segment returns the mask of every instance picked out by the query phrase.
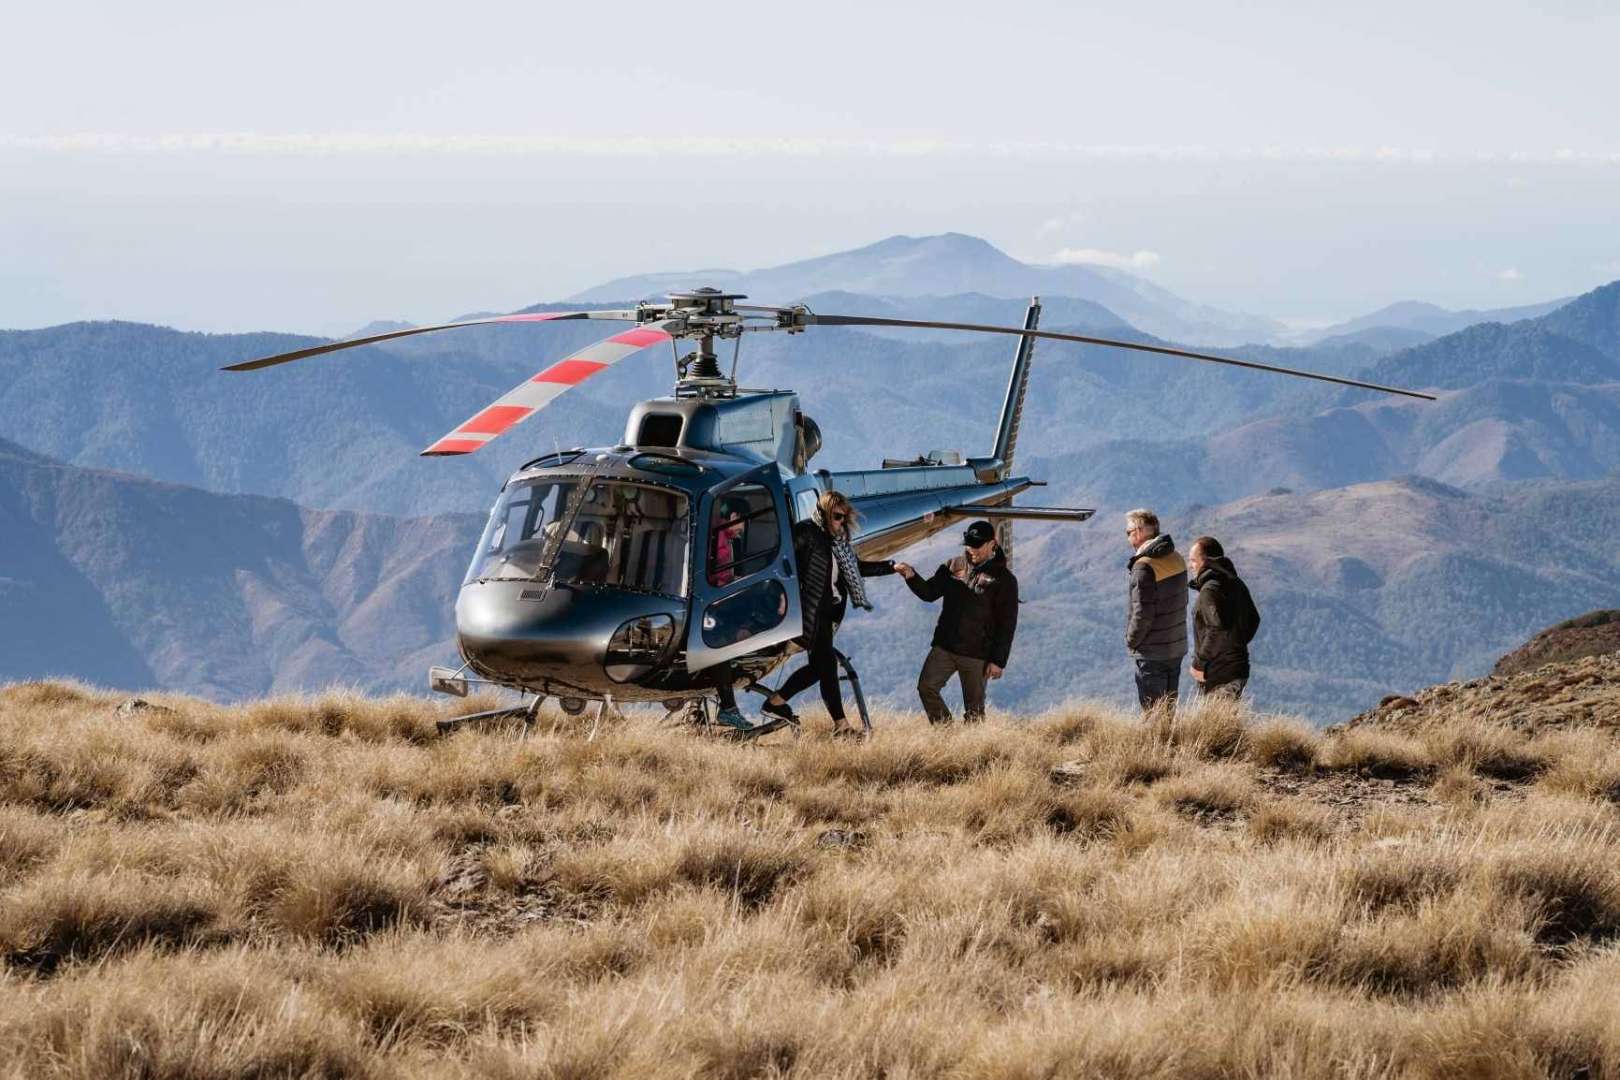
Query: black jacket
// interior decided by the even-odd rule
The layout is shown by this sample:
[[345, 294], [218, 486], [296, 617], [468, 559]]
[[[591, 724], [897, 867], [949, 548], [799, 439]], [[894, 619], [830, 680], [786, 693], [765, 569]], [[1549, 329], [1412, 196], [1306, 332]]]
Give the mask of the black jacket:
[[1204, 672], [1204, 686], [1209, 689], [1250, 676], [1248, 645], [1257, 632], [1261, 620], [1249, 591], [1228, 557], [1209, 559], [1190, 588], [1198, 593], [1194, 613], [1194, 665]]
[[[834, 624], [842, 622], [848, 602], [842, 594], [836, 601], [829, 596], [833, 558], [832, 539], [822, 526], [812, 519], [795, 523], [793, 537], [800, 592], [803, 636], [807, 641], [814, 641], [825, 608]], [[858, 560], [862, 577], [880, 576], [894, 573], [894, 562]]]
[[956, 654], [986, 661], [1006, 668], [1018, 619], [1018, 584], [1001, 550], [997, 548], [991, 558], [979, 567], [968, 567], [965, 581], [952, 574], [948, 564], [942, 564], [929, 579], [913, 576], [906, 582], [912, 592], [925, 601], [932, 602], [943, 597], [944, 603], [932, 640], [933, 645]]
[[1132, 657], [1162, 660], [1180, 660], [1187, 652], [1186, 610], [1188, 597], [1187, 567], [1168, 534], [1160, 534], [1139, 553], [1132, 556], [1127, 564], [1129, 579], [1126, 643]]

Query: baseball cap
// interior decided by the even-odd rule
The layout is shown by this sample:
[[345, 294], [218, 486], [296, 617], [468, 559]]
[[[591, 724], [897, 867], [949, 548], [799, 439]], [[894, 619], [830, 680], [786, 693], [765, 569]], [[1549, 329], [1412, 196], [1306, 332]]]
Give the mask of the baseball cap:
[[977, 547], [993, 539], [995, 535], [994, 528], [988, 521], [980, 520], [972, 523], [964, 532], [964, 541], [968, 546]]

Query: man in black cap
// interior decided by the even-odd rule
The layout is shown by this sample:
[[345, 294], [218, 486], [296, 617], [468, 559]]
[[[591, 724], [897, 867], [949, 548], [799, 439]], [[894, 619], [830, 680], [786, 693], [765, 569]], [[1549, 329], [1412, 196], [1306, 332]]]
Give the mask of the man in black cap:
[[984, 717], [986, 680], [1000, 678], [1008, 662], [1017, 621], [1018, 585], [988, 521], [975, 521], [964, 532], [965, 553], [940, 566], [930, 578], [922, 579], [911, 565], [898, 562], [895, 567], [913, 593], [926, 602], [944, 599], [930, 651], [918, 679], [918, 693], [931, 724], [950, 723], [951, 714], [940, 692], [954, 674], [960, 679], [965, 721], [976, 722]]

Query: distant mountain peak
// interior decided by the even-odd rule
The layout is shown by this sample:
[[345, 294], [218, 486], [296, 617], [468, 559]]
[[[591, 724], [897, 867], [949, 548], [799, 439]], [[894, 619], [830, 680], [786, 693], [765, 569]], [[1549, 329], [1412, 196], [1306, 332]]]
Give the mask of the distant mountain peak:
[[1067, 297], [1101, 306], [1113, 316], [1144, 332], [1179, 341], [1217, 346], [1275, 339], [1282, 327], [1270, 320], [1196, 305], [1129, 273], [1079, 265], [1041, 266], [1024, 263], [982, 238], [957, 231], [921, 236], [894, 234], [865, 246], [729, 276], [692, 272], [647, 274], [610, 281], [569, 298], [574, 303], [597, 303], [659, 296], [673, 285], [685, 286], [699, 280], [746, 294], [756, 301], [793, 303], [814, 295], [836, 292], [889, 300], [973, 294], [1010, 299]]
[[401, 320], [375, 320], [349, 333], [345, 338], [358, 338], [414, 328], [415, 324]]

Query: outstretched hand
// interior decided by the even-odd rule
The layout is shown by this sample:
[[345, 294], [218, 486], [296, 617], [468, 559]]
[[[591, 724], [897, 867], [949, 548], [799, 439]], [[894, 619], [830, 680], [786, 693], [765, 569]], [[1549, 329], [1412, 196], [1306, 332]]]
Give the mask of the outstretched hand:
[[895, 572], [901, 575], [903, 578], [908, 580], [915, 576], [916, 572], [913, 566], [904, 562], [896, 562], [894, 565]]

